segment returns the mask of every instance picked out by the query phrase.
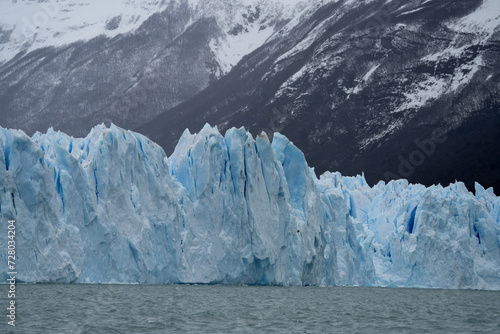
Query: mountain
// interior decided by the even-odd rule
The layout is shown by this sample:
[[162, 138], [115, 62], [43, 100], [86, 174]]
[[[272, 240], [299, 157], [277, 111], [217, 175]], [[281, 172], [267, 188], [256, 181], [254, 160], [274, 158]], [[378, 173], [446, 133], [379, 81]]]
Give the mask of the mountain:
[[103, 1], [91, 0], [37, 1], [4, 1], [0, 6], [0, 122], [3, 126], [22, 129], [31, 134], [38, 130], [44, 131], [51, 126], [74, 135], [84, 135], [96, 124], [113, 121], [127, 128], [132, 128], [152, 119], [163, 111], [189, 99], [225, 74], [245, 55], [254, 50], [302, 9], [304, 4], [299, 1], [271, 0], [264, 1], [252, 0], [227, 1], [223, 0], [198, 1], [190, 0], [145, 0], [137, 1], [117, 0]]
[[364, 171], [369, 184], [403, 178], [428, 185], [440, 183], [445, 184], [461, 179], [472, 190], [475, 180], [500, 190], [500, 111], [499, 97], [500, 39], [500, 2], [493, 0], [432, 0], [392, 1], [380, 0], [364, 1], [341, 0], [320, 2], [308, 7], [278, 31], [259, 48], [247, 56], [225, 76], [191, 99], [165, 112], [136, 129], [161, 145], [171, 153], [182, 130], [187, 127], [197, 132], [206, 122], [217, 126], [222, 132], [234, 126], [244, 126], [254, 135], [265, 129], [269, 136], [276, 131], [283, 133], [303, 151], [308, 161], [320, 174], [327, 170], [337, 170], [350, 176]]
[[[303, 153], [283, 135], [275, 134], [272, 144], [263, 132], [255, 138], [243, 129], [229, 129], [223, 137], [217, 129], [205, 126], [199, 134], [184, 132], [173, 154], [168, 158], [160, 147], [144, 136], [112, 126], [96, 126], [85, 138], [75, 138], [51, 129], [46, 134], [36, 133], [31, 139], [23, 131], [0, 129], [0, 219], [5, 222], [14, 220], [15, 231], [17, 279], [24, 282], [79, 283], [184, 283], [282, 285], [343, 285], [500, 289], [500, 198], [477, 184], [475, 195], [467, 191], [463, 183], [458, 182], [448, 187], [413, 185], [404, 180], [368, 186], [363, 176], [344, 177], [338, 173], [326, 173], [318, 180], [307, 164]], [[0, 261], [7, 261], [8, 238], [0, 238]], [[7, 278], [7, 267], [3, 266], [0, 271], [3, 281]], [[3, 223], [0, 232], [7, 234], [9, 224]]]
[[208, 122], [223, 132], [233, 126], [245, 126], [254, 136], [264, 129], [270, 138], [275, 131], [283, 133], [304, 151], [308, 161], [320, 174], [329, 169], [352, 175], [364, 172], [370, 185], [382, 180], [403, 178], [428, 185], [463, 180], [470, 190], [476, 181], [500, 190], [499, 74], [499, 2], [494, 0], [369, 0], [316, 0], [312, 1], [286, 0], [178, 0], [42, 1], [2, 1], [0, 8], [0, 125], [20, 129], [30, 134], [52, 127], [75, 136], [84, 136], [95, 124], [115, 122], [125, 128], [135, 129], [153, 139], [170, 154], [185, 127], [197, 132]]

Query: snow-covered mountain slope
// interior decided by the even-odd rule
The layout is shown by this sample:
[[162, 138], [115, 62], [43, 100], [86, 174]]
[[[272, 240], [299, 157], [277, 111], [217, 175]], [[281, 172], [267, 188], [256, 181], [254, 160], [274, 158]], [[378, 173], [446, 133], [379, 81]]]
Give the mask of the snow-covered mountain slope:
[[[25, 1], [4, 1], [0, 6], [0, 64], [11, 59], [20, 52], [29, 52], [46, 47], [59, 47], [83, 41], [88, 41], [99, 36], [104, 36], [110, 38], [134, 32], [150, 17], [167, 9], [170, 1], [158, 0], [142, 0], [138, 1], [120, 0], [99, 1], [95, 0], [52, 0], [44, 1], [29, 0]], [[298, 0], [287, 1], [283, 0], [240, 0], [236, 1], [214, 0], [205, 1], [197, 0], [177, 0], [176, 2], [185, 4], [194, 12], [189, 24], [202, 18], [214, 17], [225, 34], [221, 39], [214, 39], [212, 50], [218, 57], [226, 72], [244, 56], [263, 44], [272, 34], [277, 24], [290, 19], [305, 6], [306, 2]]]
[[[370, 1], [327, 1], [307, 8], [276, 33], [260, 48], [247, 57], [226, 76], [189, 101], [170, 110], [137, 129], [157, 142], [169, 153], [173, 149], [181, 128], [189, 127], [198, 130], [207, 122], [218, 125], [220, 130], [243, 125], [255, 134], [265, 129], [270, 136], [275, 131], [282, 132], [304, 151], [308, 160], [318, 171], [337, 170], [352, 175], [363, 172], [371, 184], [380, 180], [405, 178], [428, 185], [463, 180], [471, 190], [476, 180], [500, 189], [500, 156], [496, 153], [500, 148], [499, 126], [500, 122], [500, 2], [493, 0], [431, 0], [399, 1], [374, 0]], [[434, 139], [434, 133], [442, 133], [444, 140], [434, 143], [431, 150], [421, 149], [420, 143]]]
[[89, 40], [101, 35], [108, 37], [114, 37], [118, 35], [134, 31], [152, 15], [167, 8], [166, 2], [159, 0], [143, 0], [139, 1], [121, 0], [109, 0], [105, 1], [87, 0], [80, 1], [66, 0], [54, 0], [44, 1], [30, 0], [22, 1], [3, 1], [0, 7], [0, 27], [3, 33], [3, 42], [0, 46], [0, 63], [11, 59], [22, 50], [28, 52], [45, 47], [69, 45], [76, 42]]
[[51, 126], [75, 135], [84, 135], [96, 124], [113, 121], [127, 128], [133, 128], [151, 119], [160, 113], [192, 97], [229, 71], [244, 56], [258, 47], [302, 9], [303, 3], [296, 1], [289, 2], [282, 0], [229, 1], [223, 0], [199, 1], [178, 0], [170, 1], [132, 1], [124, 0], [102, 1], [93, 0], [69, 1], [44, 1], [0, 2], [0, 75], [0, 124], [7, 127], [20, 128], [31, 134], [38, 130], [44, 131]]
[[[363, 177], [343, 177], [337, 173], [326, 173], [318, 180], [307, 164], [302, 152], [283, 136], [276, 133], [271, 144], [264, 132], [254, 138], [242, 128], [228, 130], [223, 137], [217, 129], [206, 126], [197, 135], [185, 130], [174, 153], [168, 159], [160, 147], [141, 135], [112, 126], [108, 128], [102, 125], [93, 129], [86, 138], [77, 139], [58, 132], [36, 133], [31, 139], [21, 131], [0, 129], [0, 217], [2, 221], [15, 220], [18, 279], [27, 282], [112, 282], [266, 284], [293, 285], [346, 285], [500, 289], [500, 197], [476, 184], [476, 194], [469, 193], [462, 183], [428, 188], [400, 180], [369, 187]], [[6, 261], [6, 238], [0, 238], [0, 260]], [[1, 232], [7, 234], [7, 224], [1, 224]], [[0, 277], [8, 275], [3, 267]]]

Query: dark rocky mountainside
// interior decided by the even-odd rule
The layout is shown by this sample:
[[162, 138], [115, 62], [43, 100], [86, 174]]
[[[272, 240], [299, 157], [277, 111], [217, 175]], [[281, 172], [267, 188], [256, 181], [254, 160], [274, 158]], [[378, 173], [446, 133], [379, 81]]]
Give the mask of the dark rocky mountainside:
[[338, 171], [348, 175], [364, 172], [370, 183], [397, 178], [407, 178], [412, 182], [420, 182], [428, 185], [462, 180], [471, 188], [475, 180], [486, 186], [494, 186], [497, 193], [500, 189], [500, 32], [498, 28], [499, 5], [489, 0], [432, 0], [397, 1], [376, 0], [372, 1], [332, 1], [312, 8], [284, 27], [261, 47], [246, 57], [228, 74], [188, 101], [168, 110], [137, 129], [162, 145], [170, 154], [185, 127], [197, 132], [206, 123], [217, 125], [220, 131], [236, 126], [244, 126], [253, 133], [278, 131], [286, 135], [304, 152], [309, 163], [319, 174], [325, 170]]

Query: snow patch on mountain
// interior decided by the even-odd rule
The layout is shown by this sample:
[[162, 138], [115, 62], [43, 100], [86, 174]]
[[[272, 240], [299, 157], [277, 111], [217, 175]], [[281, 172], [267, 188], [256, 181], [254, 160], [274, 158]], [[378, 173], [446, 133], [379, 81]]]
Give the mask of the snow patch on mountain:
[[406, 99], [399, 107], [395, 109], [392, 113], [397, 113], [413, 109], [416, 109], [425, 105], [430, 102], [435, 100], [441, 96], [442, 94], [446, 92], [450, 82], [451, 82], [451, 78], [443, 78], [426, 75], [425, 79], [413, 84], [409, 91], [403, 93]]
[[472, 13], [455, 22], [451, 22], [447, 25], [449, 28], [458, 32], [467, 33], [479, 32], [483, 34], [484, 41], [486, 40], [497, 30], [500, 23], [500, 2], [496, 0], [484, 0], [480, 7]]
[[[274, 63], [278, 63], [288, 58], [292, 57], [298, 53], [305, 50], [311, 46], [317, 39], [320, 34], [323, 33], [329, 24], [329, 20], [327, 19], [314, 28], [312, 31], [308, 33], [306, 37], [300, 41], [297, 45], [281, 56]], [[337, 17], [337, 13], [331, 16], [333, 17]]]
[[385, 137], [385, 136], [389, 135], [402, 127], [404, 123], [404, 121], [400, 119], [395, 120], [389, 123], [384, 127], [377, 132], [365, 139], [360, 142], [360, 148], [362, 149], [366, 149], [370, 145], [379, 141]]
[[378, 68], [381, 64], [376, 64], [378, 65], [374, 65], [363, 77], [358, 85], [354, 88], [353, 88], [351, 93], [353, 94], [357, 94], [362, 91], [366, 82], [368, 82], [368, 81]]
[[226, 2], [219, 0], [213, 0], [211, 1], [204, 1], [196, 3], [192, 2], [194, 7], [199, 15], [215, 17], [219, 25], [226, 34], [221, 38], [213, 39], [210, 45], [213, 52], [224, 73], [225, 74], [245, 56], [264, 44], [275, 32], [282, 23], [290, 20], [305, 7], [310, 5], [304, 1], [298, 0], [287, 1], [281, 0], [244, 0], [234, 1], [229, 6]]
[[221, 67], [224, 74], [228, 73], [244, 56], [252, 52], [265, 43], [265, 42], [274, 32], [274, 27], [270, 26], [266, 27], [254, 25], [250, 25], [246, 29], [244, 33], [233, 35], [228, 33], [223, 39], [212, 39], [210, 46], [212, 51], [216, 56], [217, 61]]

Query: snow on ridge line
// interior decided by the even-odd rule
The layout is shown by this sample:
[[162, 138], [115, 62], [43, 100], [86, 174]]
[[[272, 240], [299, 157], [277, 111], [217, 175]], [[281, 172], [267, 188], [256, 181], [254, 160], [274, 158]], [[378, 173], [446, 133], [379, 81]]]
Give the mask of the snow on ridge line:
[[[206, 125], [197, 135], [185, 130], [175, 151], [168, 159], [162, 149], [144, 136], [112, 126], [99, 125], [85, 138], [75, 138], [50, 130], [45, 134], [36, 133], [31, 139], [21, 131], [0, 128], [0, 199], [0, 218], [17, 220], [20, 279], [27, 282], [126, 283], [209, 283], [236, 284], [407, 286], [454, 288], [500, 289], [500, 201], [491, 188], [486, 190], [477, 184], [474, 196], [460, 181], [447, 187], [414, 185], [403, 180], [369, 186], [363, 176], [345, 177], [337, 173], [325, 173], [318, 180], [307, 164], [303, 153], [284, 136], [276, 134], [272, 144], [264, 133], [255, 138], [243, 128], [228, 130], [223, 137], [217, 129]], [[0, 239], [0, 258], [6, 258], [4, 241]]]

